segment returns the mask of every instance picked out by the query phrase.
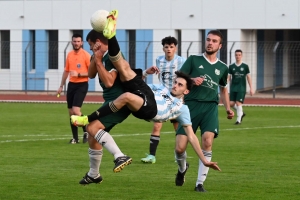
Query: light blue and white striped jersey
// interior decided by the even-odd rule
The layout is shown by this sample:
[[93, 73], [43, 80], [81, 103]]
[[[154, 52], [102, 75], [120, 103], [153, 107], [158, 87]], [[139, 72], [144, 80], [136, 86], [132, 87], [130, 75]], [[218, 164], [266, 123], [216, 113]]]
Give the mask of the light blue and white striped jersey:
[[176, 119], [180, 124], [184, 126], [187, 125], [191, 125], [190, 113], [188, 107], [182, 103], [181, 99], [172, 96], [170, 92], [167, 88], [162, 85], [148, 84], [149, 86], [152, 90], [154, 94], [157, 105], [157, 107], [158, 111], [156, 116], [151, 120], [149, 121], [160, 122], [164, 122], [168, 120]]
[[175, 76], [175, 71], [178, 71], [186, 60], [186, 59], [177, 55], [175, 55], [173, 59], [170, 61], [169, 61], [165, 59], [165, 55], [161, 56], [158, 56], [156, 59], [156, 67], [158, 67], [160, 72], [159, 77], [160, 84], [161, 84], [167, 88], [171, 91], [174, 79], [175, 79], [176, 75]]

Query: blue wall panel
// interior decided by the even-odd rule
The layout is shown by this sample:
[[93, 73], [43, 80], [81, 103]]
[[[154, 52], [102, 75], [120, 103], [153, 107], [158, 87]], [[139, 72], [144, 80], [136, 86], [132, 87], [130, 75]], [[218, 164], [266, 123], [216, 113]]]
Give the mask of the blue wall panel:
[[[87, 34], [91, 31], [89, 30], [83, 30], [83, 49], [90, 53], [92, 55], [93, 53], [90, 49], [90, 47], [87, 41], [86, 42], [86, 38]], [[89, 86], [88, 91], [95, 91], [95, 79], [89, 79]], [[98, 80], [97, 78], [97, 82], [98, 84]]]
[[262, 30], [258, 30], [257, 33], [257, 42], [258, 40], [257, 49], [257, 89], [263, 89], [264, 87], [264, 43], [263, 45], [264, 37], [264, 31]]

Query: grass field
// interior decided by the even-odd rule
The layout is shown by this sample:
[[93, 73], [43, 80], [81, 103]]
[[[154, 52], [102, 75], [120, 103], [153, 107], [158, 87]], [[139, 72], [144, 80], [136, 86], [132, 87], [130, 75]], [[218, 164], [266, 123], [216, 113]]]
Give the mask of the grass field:
[[[300, 199], [300, 169], [299, 171], [300, 159], [299, 155], [300, 147], [300, 108], [260, 107], [243, 107], [247, 114], [241, 126], [233, 126], [235, 120], [228, 121], [225, 115], [224, 108], [220, 106], [220, 137], [214, 141], [213, 160], [217, 161], [222, 170], [221, 172], [210, 170], [205, 186], [207, 193], [200, 193], [194, 192], [198, 166], [198, 160], [190, 145], [187, 151], [190, 167], [186, 175], [186, 183], [181, 187], [176, 187], [174, 182], [177, 166], [174, 160], [174, 133], [171, 123], [166, 123], [163, 127], [160, 143], [157, 154], [157, 162], [153, 164], [144, 164], [139, 161], [148, 152], [149, 144], [149, 137], [153, 124], [130, 117], [111, 132], [122, 151], [133, 158], [133, 163], [119, 173], [113, 173], [113, 157], [105, 149], [100, 171], [104, 181], [100, 184], [93, 184], [83, 187], [77, 183], [89, 169], [88, 160], [88, 144], [69, 145], [71, 134], [68, 122], [68, 116], [65, 104], [44, 104], [0, 103], [0, 199], [7, 200], [26, 199], [63, 199], [186, 199], [252, 199]], [[83, 112], [87, 114], [96, 109], [98, 105], [89, 104], [83, 106]]]

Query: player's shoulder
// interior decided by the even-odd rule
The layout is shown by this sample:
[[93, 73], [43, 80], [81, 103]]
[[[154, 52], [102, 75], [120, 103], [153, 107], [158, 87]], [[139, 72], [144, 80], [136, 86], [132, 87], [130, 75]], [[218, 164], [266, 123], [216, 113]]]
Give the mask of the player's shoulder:
[[243, 62], [242, 61], [242, 65], [245, 67], [249, 67], [249, 65], [247, 63]]
[[161, 61], [165, 60], [165, 56], [163, 55], [159, 55], [161, 56], [157, 56], [156, 60]]

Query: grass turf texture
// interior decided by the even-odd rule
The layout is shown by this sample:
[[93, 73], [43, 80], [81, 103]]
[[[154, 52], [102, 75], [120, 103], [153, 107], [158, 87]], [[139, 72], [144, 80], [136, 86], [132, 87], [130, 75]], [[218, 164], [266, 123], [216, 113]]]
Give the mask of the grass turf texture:
[[[174, 131], [170, 122], [165, 123], [162, 130], [161, 138], [156, 157], [158, 161], [154, 164], [143, 164], [140, 160], [149, 149], [149, 138], [152, 128], [152, 124], [135, 118], [131, 116], [122, 124], [115, 127], [111, 133], [122, 151], [133, 158], [133, 163], [119, 173], [113, 173], [113, 156], [105, 149], [100, 171], [104, 181], [100, 184], [92, 184], [85, 187], [79, 185], [78, 182], [89, 169], [88, 158], [88, 145], [82, 143], [74, 145], [67, 144], [71, 137], [66, 104], [44, 104], [0, 103], [1, 112], [0, 119], [0, 199], [127, 199], [202, 199], [299, 199], [300, 172], [299, 167], [300, 161], [298, 153], [300, 149], [299, 119], [300, 113], [300, 108], [270, 107], [243, 107], [247, 114], [242, 125], [234, 126], [235, 119], [230, 121], [226, 119], [224, 108], [220, 106], [220, 136], [214, 141], [213, 150], [213, 161], [217, 161], [223, 172], [210, 170], [205, 186], [209, 193], [201, 193], [193, 192], [197, 176], [198, 160], [190, 145], [187, 151], [190, 167], [186, 175], [186, 183], [181, 187], [176, 187], [174, 182], [177, 166], [174, 160]], [[96, 109], [98, 105], [85, 104], [82, 109], [83, 113], [87, 114]], [[80, 127], [79, 132], [80, 139], [82, 139], [82, 131]]]

